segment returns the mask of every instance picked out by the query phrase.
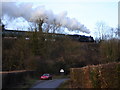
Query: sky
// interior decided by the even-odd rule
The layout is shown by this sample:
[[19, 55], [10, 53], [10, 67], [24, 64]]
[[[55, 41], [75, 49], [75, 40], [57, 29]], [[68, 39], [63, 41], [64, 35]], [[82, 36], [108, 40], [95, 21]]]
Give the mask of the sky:
[[[84, 24], [85, 27], [90, 30], [90, 34], [88, 35], [94, 35], [96, 28], [96, 23], [101, 21], [104, 22], [105, 22], [105, 24], [111, 27], [117, 28], [118, 24], [118, 1], [120, 0], [24, 0], [26, 1], [20, 0], [4, 0], [1, 2], [15, 2], [19, 4], [19, 3], [23, 2], [27, 3], [32, 2], [36, 8], [38, 6], [43, 6], [48, 10], [52, 10], [55, 14], [59, 14], [61, 12], [66, 11], [67, 13], [67, 17], [73, 18], [77, 18], [75, 19], [82, 24]], [[27, 27], [27, 22], [23, 20], [19, 19], [16, 19], [18, 20], [11, 22], [13, 23], [8, 24], [7, 28], [13, 28], [15, 29], [17, 27], [25, 27], [25, 24]], [[7, 22], [7, 20], [4, 20], [4, 22]], [[14, 23], [14, 27], [12, 27], [13, 25]], [[68, 33], [72, 33], [74, 32], [70, 32]]]

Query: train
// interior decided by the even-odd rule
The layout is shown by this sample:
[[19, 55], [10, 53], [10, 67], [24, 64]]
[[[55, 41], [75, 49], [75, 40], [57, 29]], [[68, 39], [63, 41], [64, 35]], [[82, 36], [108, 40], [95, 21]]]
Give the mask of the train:
[[[25, 33], [33, 33], [33, 31], [27, 31], [13, 30], [8, 30], [3, 28], [2, 31], [2, 37], [5, 38], [9, 37], [14, 38], [18, 38], [22, 36], [29, 37], [25, 35], [27, 34]], [[66, 36], [73, 40], [75, 40], [81, 42], [94, 42], [94, 40], [92, 36], [88, 36], [75, 34], [72, 35], [68, 34], [69, 35], [63, 34], [59, 34], [55, 33], [57, 34], [54, 33], [54, 36], [57, 37], [62, 37]], [[53, 33], [49, 33], [49, 35], [53, 35]], [[46, 34], [45, 32], [44, 34]]]

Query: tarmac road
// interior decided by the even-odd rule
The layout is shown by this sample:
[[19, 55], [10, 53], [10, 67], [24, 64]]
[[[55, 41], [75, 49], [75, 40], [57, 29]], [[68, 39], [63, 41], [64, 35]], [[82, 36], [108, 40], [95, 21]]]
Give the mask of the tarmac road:
[[51, 90], [51, 89], [54, 90], [56, 89], [54, 88], [57, 88], [60, 84], [66, 80], [69, 80], [67, 79], [54, 79], [52, 80], [40, 80], [37, 84], [33, 86], [30, 90], [42, 90], [43, 89], [44, 90], [45, 88], [49, 90], [50, 89]]

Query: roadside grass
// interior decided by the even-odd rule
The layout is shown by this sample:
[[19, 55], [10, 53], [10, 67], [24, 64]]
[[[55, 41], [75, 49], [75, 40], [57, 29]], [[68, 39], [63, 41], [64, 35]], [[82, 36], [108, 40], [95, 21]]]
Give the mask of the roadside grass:
[[68, 88], [70, 88], [70, 80], [67, 80], [63, 82], [57, 89], [58, 90], [64, 90]]
[[28, 89], [32, 87], [38, 80], [39, 82], [39, 78], [32, 78], [28, 77], [24, 80], [26, 81], [22, 83], [18, 83], [18, 85], [14, 88], [23, 88]]
[[69, 78], [71, 76], [67, 75], [55, 75], [54, 74], [53, 79], [58, 79], [65, 78]]

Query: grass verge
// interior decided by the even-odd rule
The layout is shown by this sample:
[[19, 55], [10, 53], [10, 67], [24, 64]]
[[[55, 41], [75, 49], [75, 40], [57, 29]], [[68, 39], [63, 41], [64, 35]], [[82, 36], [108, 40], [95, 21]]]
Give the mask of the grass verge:
[[71, 76], [67, 75], [55, 75], [54, 74], [53, 79], [58, 79], [65, 78], [69, 78]]
[[67, 88], [69, 88], [70, 84], [70, 80], [67, 80], [61, 84], [57, 89], [58, 90], [63, 90]]
[[24, 88], [28, 89], [32, 87], [32, 86], [38, 81], [40, 80], [37, 78], [32, 78], [28, 77], [28, 79], [27, 77], [24, 83], [20, 83], [14, 88]]

